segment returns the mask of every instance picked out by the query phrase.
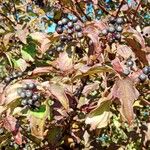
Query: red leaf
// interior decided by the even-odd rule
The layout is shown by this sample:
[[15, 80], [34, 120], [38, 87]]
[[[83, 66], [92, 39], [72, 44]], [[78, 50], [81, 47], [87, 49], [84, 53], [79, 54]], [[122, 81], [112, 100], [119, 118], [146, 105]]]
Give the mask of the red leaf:
[[115, 84], [112, 89], [112, 95], [120, 100], [121, 104], [121, 113], [123, 118], [127, 121], [128, 121], [129, 124], [131, 124], [134, 118], [133, 106], [134, 100], [136, 100], [138, 98], [139, 94], [135, 87], [134, 86], [134, 85], [131, 79], [127, 78], [123, 79], [116, 80]]
[[120, 61], [118, 57], [117, 56], [114, 60], [113, 59], [111, 63], [115, 71], [119, 72], [123, 72], [123, 68]]

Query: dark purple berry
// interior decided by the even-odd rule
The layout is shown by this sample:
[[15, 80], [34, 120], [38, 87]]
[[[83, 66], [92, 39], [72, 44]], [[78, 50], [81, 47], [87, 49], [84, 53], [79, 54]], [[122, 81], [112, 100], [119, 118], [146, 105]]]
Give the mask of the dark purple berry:
[[108, 29], [108, 30], [110, 33], [114, 33], [115, 31], [115, 30], [114, 26], [110, 26]]
[[4, 129], [2, 128], [0, 128], [0, 134], [1, 136], [4, 132]]
[[140, 79], [140, 81], [144, 82], [146, 79], [148, 77], [144, 74], [140, 74], [138, 78]]
[[117, 26], [116, 29], [117, 32], [122, 32], [123, 29], [122, 26]]
[[125, 69], [123, 72], [124, 75], [128, 76], [130, 74], [130, 70], [129, 69]]
[[119, 17], [116, 19], [116, 23], [118, 24], [122, 24], [123, 22], [123, 18]]
[[56, 30], [56, 31], [58, 34], [62, 34], [63, 33], [63, 29], [61, 27], [57, 27]]
[[72, 20], [75, 24], [78, 20], [78, 19], [75, 15], [72, 19]]
[[33, 105], [33, 100], [32, 99], [28, 99], [27, 103], [30, 105]]
[[26, 96], [26, 94], [23, 90], [20, 94], [21, 99], [22, 98], [25, 98]]
[[68, 29], [67, 32], [69, 34], [73, 34], [73, 30], [72, 29]]
[[68, 34], [67, 39], [69, 41], [73, 40], [73, 38], [70, 34], [69, 36]]
[[57, 50], [58, 52], [63, 51], [63, 47], [59, 46], [58, 48], [57, 46]]
[[82, 29], [80, 25], [76, 25], [75, 27], [75, 31], [80, 32]]
[[33, 101], [37, 101], [38, 100], [40, 96], [37, 94], [33, 94], [32, 99]]
[[101, 33], [102, 33], [102, 35], [106, 36], [108, 33], [107, 29], [103, 29]]
[[17, 73], [18, 77], [22, 77], [23, 76], [23, 72], [19, 72]]
[[5, 83], [9, 83], [11, 80], [11, 78], [9, 76], [4, 79]]
[[17, 91], [18, 95], [20, 95], [23, 91], [23, 89], [22, 88], [18, 88]]
[[22, 107], [23, 106], [26, 106], [28, 103], [27, 99], [23, 99], [21, 102]]
[[143, 73], [147, 75], [148, 74], [150, 73], [150, 67], [148, 66], [147, 66], [142, 69]]
[[62, 20], [62, 24], [65, 25], [68, 23], [68, 19], [67, 18], [63, 18]]
[[26, 90], [29, 88], [29, 84], [24, 84], [22, 88]]
[[58, 25], [61, 26], [63, 25], [62, 21], [58, 21]]
[[32, 90], [36, 88], [36, 85], [34, 83], [30, 83], [29, 85], [28, 83], [28, 89]]
[[109, 19], [109, 22], [112, 24], [114, 24], [116, 21], [115, 17], [111, 16]]
[[28, 90], [24, 93], [26, 93], [26, 97], [28, 98], [31, 98], [33, 94], [33, 92], [29, 90]]
[[64, 35], [60, 36], [60, 38], [61, 41], [66, 41], [67, 39], [68, 38]]
[[12, 73], [13, 79], [16, 79], [18, 76], [16, 72], [14, 72]]
[[126, 64], [128, 67], [132, 67], [134, 64], [135, 63], [131, 60], [127, 60]]
[[78, 32], [77, 35], [78, 38], [83, 38], [83, 33], [82, 32]]
[[121, 38], [121, 34], [120, 33], [116, 33], [115, 35], [115, 39], [118, 40], [122, 39]]
[[75, 26], [74, 25], [73, 22], [69, 21], [71, 22], [68, 22], [67, 27], [71, 29]]
[[37, 101], [34, 103], [34, 106], [38, 108], [39, 106], [40, 108], [40, 103], [41, 102]]

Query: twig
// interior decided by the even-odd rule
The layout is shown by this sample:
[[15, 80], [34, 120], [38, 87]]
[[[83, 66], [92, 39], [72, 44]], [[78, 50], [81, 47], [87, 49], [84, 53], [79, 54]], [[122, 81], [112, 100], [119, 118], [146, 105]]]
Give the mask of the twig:
[[12, 26], [16, 26], [14, 22], [11, 20], [4, 14], [0, 12], [0, 15], [4, 17], [10, 22], [12, 22], [10, 23], [14, 25]]
[[138, 5], [135, 11], [132, 21], [134, 22], [137, 12], [142, 2], [142, 0], [141, 0]]
[[150, 102], [146, 100], [142, 99], [142, 102], [147, 105], [150, 105]]
[[16, 22], [18, 22], [17, 15], [17, 10], [16, 9], [14, 0], [12, 0], [14, 11], [14, 13], [13, 13], [15, 17]]
[[98, 4], [97, 4], [102, 11], [107, 15], [109, 14], [112, 15], [109, 13], [110, 12], [106, 10], [102, 5]]
[[78, 7], [82, 13], [86, 18], [88, 21], [90, 20], [86, 14], [80, 6], [80, 5], [77, 0], [74, 1], [77, 3], [75, 3]]
[[82, 92], [84, 89], [84, 88], [86, 85], [89, 78], [89, 76], [84, 77], [86, 78], [81, 79], [82, 84], [81, 85], [79, 88], [77, 88], [76, 92], [75, 90], [74, 96], [78, 98], [79, 99], [80, 99]]
[[115, 18], [117, 18], [122, 7], [125, 1], [126, 0], [122, 0], [120, 5], [117, 11]]

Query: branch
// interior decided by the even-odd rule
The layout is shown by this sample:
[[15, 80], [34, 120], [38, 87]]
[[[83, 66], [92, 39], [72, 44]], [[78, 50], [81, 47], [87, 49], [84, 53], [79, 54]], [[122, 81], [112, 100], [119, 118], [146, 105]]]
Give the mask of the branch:
[[142, 2], [142, 0], [141, 0], [138, 5], [135, 11], [132, 21], [134, 22], [135, 18], [137, 14], [137, 12]]
[[17, 14], [17, 10], [16, 9], [14, 0], [12, 0], [14, 11], [14, 13], [13, 13], [15, 17], [15, 19], [18, 23]]
[[116, 14], [116, 17], [114, 18], [117, 18], [122, 7], [125, 1], [126, 0], [122, 0], [120, 5]]
[[101, 6], [103, 5], [97, 4], [102, 11], [107, 15], [109, 15], [107, 14], [113, 15], [109, 13], [110, 12], [106, 10], [105, 7]]
[[74, 94], [74, 96], [78, 98], [79, 99], [80, 99], [82, 92], [84, 89], [84, 88], [86, 85], [89, 78], [89, 76], [84, 77], [86, 78], [81, 79], [82, 84], [81, 84], [79, 88], [78, 87]]
[[74, 1], [77, 3], [75, 3], [78, 7], [82, 13], [86, 18], [89, 22], [90, 21], [88, 17], [85, 13], [80, 6], [80, 5], [77, 0]]
[[4, 14], [0, 12], [0, 15], [4, 17], [12, 24], [14, 25], [12, 26], [16, 26], [16, 24], [10, 19], [8, 18], [10, 17], [8, 17]]

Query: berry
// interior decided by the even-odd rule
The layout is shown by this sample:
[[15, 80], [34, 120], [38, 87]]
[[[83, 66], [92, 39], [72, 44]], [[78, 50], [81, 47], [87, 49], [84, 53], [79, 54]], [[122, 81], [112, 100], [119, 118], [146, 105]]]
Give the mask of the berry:
[[63, 51], [63, 47], [59, 46], [58, 48], [57, 46], [57, 50], [58, 52]]
[[82, 38], [83, 37], [83, 33], [82, 32], [78, 32], [77, 35], [78, 38]]
[[27, 90], [29, 88], [29, 84], [24, 84], [23, 87], [23, 89]]
[[144, 74], [140, 74], [138, 78], [140, 79], [140, 81], [144, 82], [146, 79], [148, 77]]
[[27, 101], [29, 105], [33, 105], [33, 101], [34, 100], [30, 99]]
[[0, 134], [1, 136], [4, 132], [3, 128], [0, 128]]
[[130, 74], [130, 70], [129, 69], [125, 69], [123, 72], [124, 75], [128, 76]]
[[122, 32], [123, 28], [121, 26], [117, 26], [116, 29], [117, 32]]
[[21, 102], [22, 107], [23, 106], [26, 106], [28, 104], [27, 99], [23, 99]]
[[31, 90], [36, 88], [36, 85], [34, 83], [30, 83], [29, 85], [28, 83], [28, 89], [30, 89]]
[[37, 94], [33, 94], [32, 99], [33, 101], [37, 101], [39, 99], [39, 95]]
[[126, 64], [128, 67], [132, 67], [134, 64], [135, 63], [131, 60], [127, 60]]
[[68, 34], [67, 39], [69, 41], [73, 40], [73, 38], [70, 34], [69, 36]]
[[33, 94], [33, 92], [29, 90], [26, 91], [26, 96], [27, 98], [31, 98]]
[[60, 37], [61, 42], [62, 41], [66, 41], [67, 39], [67, 37], [63, 35]]
[[110, 26], [108, 29], [108, 30], [110, 33], [114, 33], [115, 31], [115, 30], [114, 26]]
[[149, 73], [148, 78], [150, 81], [150, 75]]
[[80, 25], [76, 25], [75, 27], [75, 31], [80, 32], [82, 30]]
[[108, 33], [107, 29], [103, 29], [102, 32], [102, 33], [104, 36], [108, 34]]
[[121, 34], [120, 33], [116, 33], [115, 35], [115, 39], [118, 40], [122, 39], [121, 38]]
[[22, 98], [25, 98], [26, 96], [26, 94], [23, 90], [20, 94], [21, 99]]
[[37, 100], [34, 104], [35, 107], [40, 107], [40, 104]]
[[22, 94], [20, 93], [24, 91], [23, 90], [22, 88], [18, 88], [17, 91], [18, 95]]
[[51, 50], [47, 53], [50, 55], [54, 54], [53, 53], [53, 51]]
[[122, 24], [123, 22], [123, 18], [120, 17], [116, 19], [116, 23], [118, 24]]
[[61, 26], [63, 25], [62, 21], [58, 21], [58, 25]]
[[67, 27], [71, 29], [72, 29], [74, 25], [73, 22], [69, 21], [71, 22], [68, 22]]
[[114, 18], [113, 16], [109, 18], [109, 22], [112, 24], [114, 24], [116, 21], [115, 16]]
[[20, 77], [24, 74], [21, 72], [19, 72], [17, 73], [18, 77]]
[[58, 34], [62, 34], [63, 33], [63, 29], [61, 27], [57, 27], [56, 30], [56, 31]]
[[11, 78], [9, 77], [7, 77], [4, 79], [5, 83], [9, 83], [11, 80]]
[[73, 30], [69, 29], [67, 31], [68, 34], [73, 34]]
[[78, 19], [75, 15], [72, 19], [72, 20], [75, 24], [78, 20]]
[[16, 79], [18, 76], [19, 75], [15, 72], [12, 73], [13, 79]]
[[150, 66], [147, 66], [142, 69], [143, 73], [147, 75], [148, 74], [150, 73]]
[[62, 20], [62, 24], [65, 25], [68, 23], [68, 19], [67, 18], [63, 18]]

